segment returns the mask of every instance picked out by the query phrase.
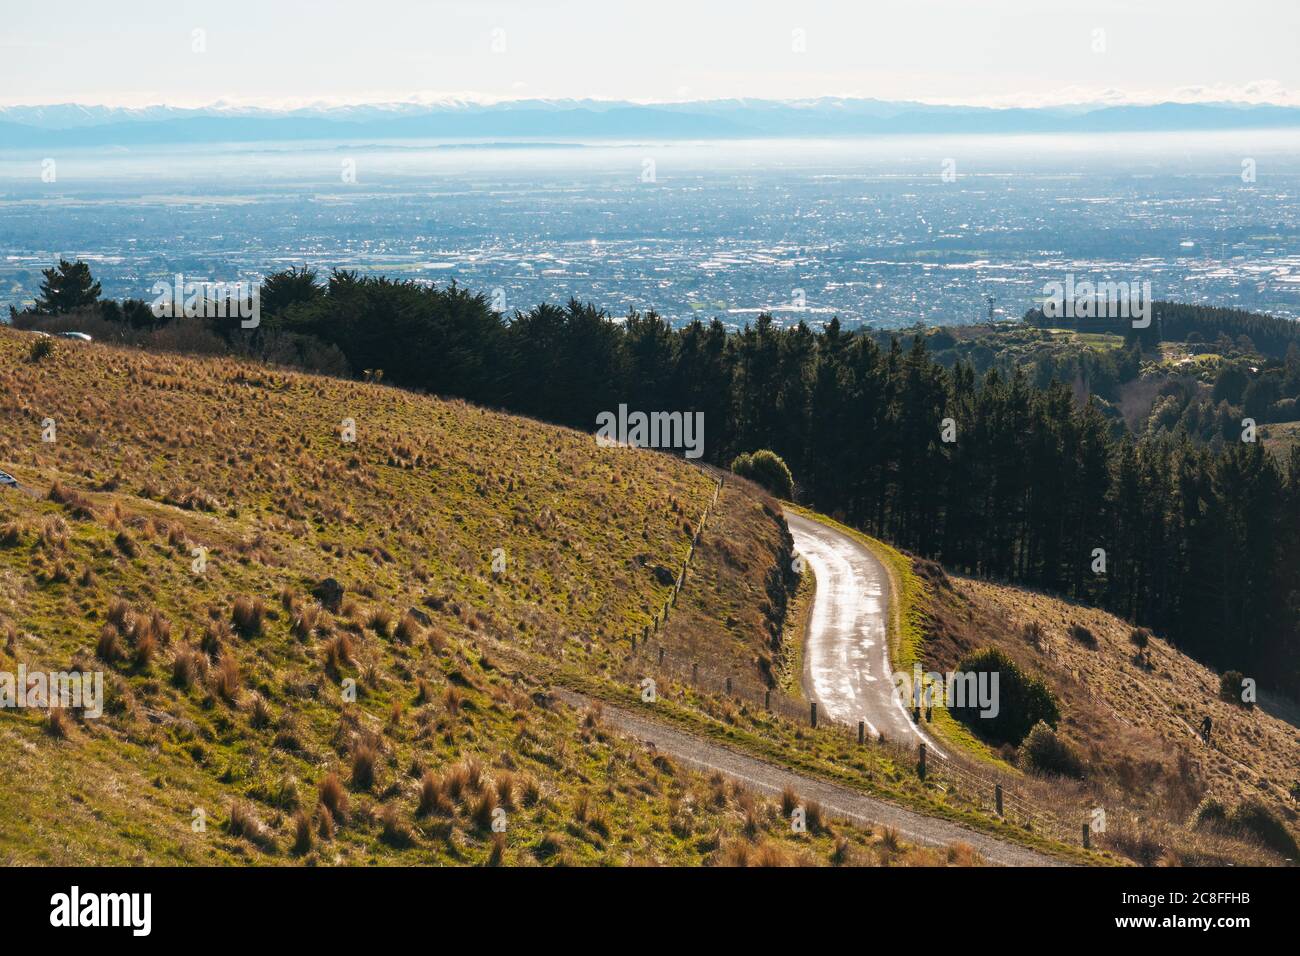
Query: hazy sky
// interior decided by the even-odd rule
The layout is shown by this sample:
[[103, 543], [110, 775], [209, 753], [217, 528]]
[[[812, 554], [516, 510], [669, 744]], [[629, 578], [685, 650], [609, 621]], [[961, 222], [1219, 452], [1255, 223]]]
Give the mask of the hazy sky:
[[787, 98], [834, 95], [1007, 105], [1095, 100], [1252, 99], [1300, 105], [1300, 0], [635, 0], [59, 0], [6, 0], [0, 10], [0, 102], [204, 105], [218, 100], [276, 106], [315, 102], [429, 99], [452, 95], [479, 98], [572, 97], [667, 100], [737, 97]]

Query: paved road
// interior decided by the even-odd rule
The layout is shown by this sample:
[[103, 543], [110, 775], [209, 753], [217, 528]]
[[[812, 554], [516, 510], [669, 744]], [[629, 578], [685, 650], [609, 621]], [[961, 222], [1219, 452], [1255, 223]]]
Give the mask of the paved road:
[[854, 726], [863, 719], [871, 732], [901, 743], [925, 742], [936, 754], [946, 756], [933, 740], [917, 728], [893, 687], [886, 626], [891, 588], [887, 570], [864, 545], [846, 534], [790, 511], [784, 512], [797, 550], [816, 576], [816, 589], [804, 650], [803, 692], [818, 703], [819, 711], [829, 719]]
[[[919, 845], [945, 847], [958, 842], [971, 844], [989, 864], [1013, 866], [1061, 866], [1059, 860], [942, 819], [925, 816], [845, 787], [802, 775], [656, 721], [651, 712], [634, 711], [601, 703], [601, 722], [622, 733], [641, 740], [677, 761], [703, 772], [719, 772], [754, 792], [774, 797], [790, 786], [804, 801], [817, 801], [829, 816], [860, 825], [871, 824], [894, 828], [904, 840]], [[556, 689], [555, 695], [573, 707], [588, 707], [594, 702], [572, 690]]]

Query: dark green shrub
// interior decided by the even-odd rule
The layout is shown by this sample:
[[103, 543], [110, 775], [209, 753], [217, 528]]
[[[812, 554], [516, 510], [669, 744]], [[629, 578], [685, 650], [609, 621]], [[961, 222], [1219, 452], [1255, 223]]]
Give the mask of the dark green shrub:
[[1087, 626], [1080, 624], [1073, 624], [1070, 628], [1070, 636], [1079, 643], [1091, 649], [1095, 649], [1098, 645], [1097, 638]]
[[1257, 799], [1248, 799], [1237, 806], [1228, 814], [1226, 823], [1229, 829], [1293, 861], [1300, 859], [1300, 851], [1293, 836], [1275, 813]]
[[1205, 828], [1217, 830], [1222, 828], [1226, 822], [1228, 812], [1222, 802], [1212, 795], [1207, 795], [1201, 801], [1193, 813], [1191, 824], [1193, 828], [1198, 829]]
[[1232, 670], [1221, 674], [1219, 695], [1222, 700], [1239, 706], [1243, 705], [1242, 695], [1244, 676], [1240, 671]]
[[1022, 769], [1041, 774], [1081, 778], [1085, 774], [1082, 761], [1073, 749], [1064, 741], [1043, 721], [1034, 726], [1020, 746], [1018, 753], [1018, 764]]
[[53, 353], [54, 348], [52, 340], [43, 336], [36, 339], [31, 345], [29, 351], [29, 361], [35, 363], [40, 361]]
[[750, 454], [741, 454], [732, 461], [731, 470], [737, 475], [752, 481], [764, 488], [776, 497], [786, 500], [792, 500], [794, 495], [794, 486], [792, 474], [783, 460], [771, 450], [761, 449]]
[[[956, 668], [960, 674], [997, 674], [996, 715], [982, 716], [979, 701], [967, 699], [962, 706], [951, 705], [950, 712], [983, 738], [995, 744], [1008, 743], [1015, 745], [1023, 741], [1034, 726], [1040, 722], [1055, 726], [1060, 717], [1058, 704], [1051, 691], [1043, 681], [1027, 673], [1003, 652], [995, 648], [983, 648], [963, 657]], [[992, 690], [992, 679], [986, 679], [988, 689]]]

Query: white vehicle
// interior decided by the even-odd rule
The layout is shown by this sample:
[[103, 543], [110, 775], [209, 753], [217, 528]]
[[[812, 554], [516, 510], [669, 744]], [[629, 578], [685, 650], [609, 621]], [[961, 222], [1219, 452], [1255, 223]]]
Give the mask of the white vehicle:
[[0, 471], [0, 487], [18, 487], [18, 482], [14, 477], [3, 471]]
[[78, 341], [87, 342], [93, 341], [92, 337], [88, 334], [82, 332], [72, 331], [59, 333], [59, 337]]

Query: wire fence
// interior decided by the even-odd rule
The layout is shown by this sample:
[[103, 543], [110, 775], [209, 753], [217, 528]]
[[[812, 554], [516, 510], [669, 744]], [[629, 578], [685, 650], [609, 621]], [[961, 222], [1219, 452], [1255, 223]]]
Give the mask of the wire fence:
[[[729, 700], [746, 703], [798, 725], [830, 735], [836, 734], [887, 750], [899, 766], [912, 766], [919, 778], [1010, 824], [1064, 842], [1090, 842], [1090, 830], [1083, 820], [1077, 827], [1060, 818], [1059, 813], [1035, 803], [1015, 785], [1018, 778], [983, 767], [976, 767], [942, 755], [921, 743], [913, 750], [906, 741], [894, 741], [869, 733], [863, 720], [855, 727], [831, 720], [819, 713], [815, 702], [802, 700], [749, 675], [740, 675], [668, 645], [664, 632], [685, 582], [692, 558], [724, 487], [725, 475], [716, 473], [717, 481], [712, 497], [695, 528], [690, 547], [665, 606], [639, 634], [629, 634], [626, 679], [637, 681], [643, 676], [665, 677], [688, 685], [701, 693], [721, 696]], [[913, 721], [919, 724], [930, 714], [929, 709], [913, 708]]]
[[[654, 679], [657, 694], [672, 690], [663, 683], [674, 681], [699, 693], [762, 710], [804, 731], [835, 740], [840, 745], [872, 746], [898, 766], [910, 769], [918, 778], [941, 789], [949, 797], [1027, 831], [1064, 842], [1077, 842], [1083, 839], [1083, 822], [1073, 827], [1053, 811], [1035, 804], [1017, 787], [1017, 778], [988, 769], [977, 769], [937, 753], [923, 744], [913, 747], [909, 743], [871, 734], [862, 720], [855, 726], [827, 719], [814, 702], [803, 700], [755, 679], [731, 673], [672, 648], [664, 640], [653, 638], [635, 641], [626, 656], [624, 678], [636, 687], [645, 676]], [[917, 716], [918, 722], [924, 721], [924, 709]]]
[[[656, 694], [707, 714], [709, 701], [738, 704], [763, 711], [790, 723], [791, 739], [832, 740], [841, 748], [855, 746], [871, 747], [928, 786], [938, 788], [951, 803], [970, 808], [1025, 831], [1064, 843], [1090, 845], [1091, 830], [1087, 821], [1069, 822], [1057, 811], [1037, 802], [1024, 792], [1022, 779], [986, 766], [976, 766], [963, 759], [942, 756], [932, 748], [871, 734], [862, 720], [856, 727], [830, 719], [818, 710], [816, 703], [796, 697], [752, 674], [741, 674], [675, 646], [666, 630], [704, 531], [714, 514], [726, 476], [715, 474], [718, 480], [710, 500], [694, 528], [690, 544], [664, 604], [641, 629], [623, 637], [624, 654], [614, 654], [607, 677], [627, 686], [640, 688], [645, 677], [654, 679]], [[548, 653], [553, 660], [566, 657], [565, 637], [553, 634]], [[675, 693], [671, 682], [690, 688], [706, 699], [698, 702]], [[926, 709], [913, 709], [913, 721], [920, 725], [929, 718]]]

